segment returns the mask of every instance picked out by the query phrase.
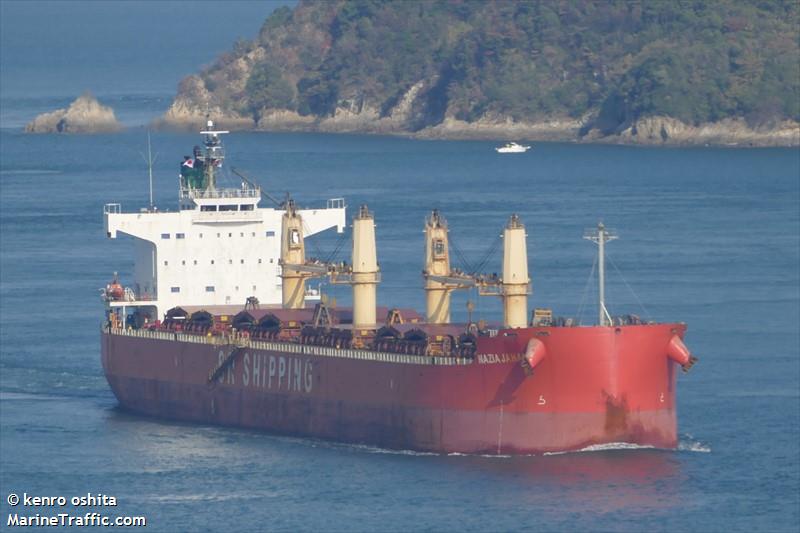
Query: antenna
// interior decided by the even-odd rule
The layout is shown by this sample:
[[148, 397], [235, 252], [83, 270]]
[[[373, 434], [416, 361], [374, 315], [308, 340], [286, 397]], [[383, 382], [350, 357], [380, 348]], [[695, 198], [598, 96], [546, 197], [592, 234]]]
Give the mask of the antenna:
[[153, 191], [153, 165], [158, 156], [156, 153], [155, 157], [152, 156], [151, 145], [150, 131], [148, 128], [147, 133], [147, 155], [146, 159], [144, 154], [140, 152], [140, 154], [145, 161], [148, 165], [149, 185], [149, 209], [151, 212], [154, 210]]
[[598, 277], [599, 289], [598, 293], [599, 321], [599, 326], [609, 326], [613, 323], [605, 305], [605, 264], [605, 243], [618, 238], [614, 231], [606, 229], [602, 222], [599, 222], [596, 230], [592, 228], [586, 230], [583, 237], [584, 239], [589, 240], [598, 244]]

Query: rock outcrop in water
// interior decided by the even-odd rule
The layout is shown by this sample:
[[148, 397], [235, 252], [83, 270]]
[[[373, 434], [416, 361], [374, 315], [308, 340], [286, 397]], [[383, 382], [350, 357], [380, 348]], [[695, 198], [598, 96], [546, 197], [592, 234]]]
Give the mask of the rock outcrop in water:
[[114, 112], [110, 107], [101, 105], [91, 94], [85, 93], [70, 104], [68, 108], [57, 110], [39, 115], [25, 127], [25, 132], [32, 133], [69, 133], [76, 134], [116, 132], [123, 129], [115, 116]]

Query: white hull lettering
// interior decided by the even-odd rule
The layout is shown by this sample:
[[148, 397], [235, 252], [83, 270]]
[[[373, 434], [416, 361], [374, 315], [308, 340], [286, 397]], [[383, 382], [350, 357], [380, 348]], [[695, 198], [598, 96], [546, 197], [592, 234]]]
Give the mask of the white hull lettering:
[[253, 376], [253, 382], [254, 386], [259, 387], [262, 381], [261, 376], [261, 371], [262, 367], [261, 362], [261, 354], [254, 354], [253, 361], [253, 366], [252, 370]]
[[244, 386], [248, 386], [250, 378], [250, 353], [245, 353], [243, 357], [243, 370], [242, 381]]
[[[242, 359], [242, 370], [241, 377], [243, 386], [246, 387], [280, 391], [310, 393], [313, 389], [314, 380], [313, 371], [313, 364], [311, 360], [305, 360], [301, 358], [245, 353]], [[227, 379], [226, 383], [231, 383], [231, 379]]]
[[306, 393], [310, 393], [313, 388], [313, 364], [309, 359], [305, 365], [305, 377], [304, 384]]
[[278, 389], [282, 388], [281, 387], [283, 378], [286, 376], [286, 358], [280, 355], [278, 362]]
[[519, 354], [514, 354], [505, 353], [501, 354], [477, 354], [479, 364], [497, 364], [513, 362], [520, 360], [522, 356]]
[[[233, 360], [228, 366], [226, 370], [219, 375], [217, 379], [217, 383], [225, 383], [231, 385], [235, 384], [235, 360]], [[225, 358], [225, 352], [221, 349], [218, 354], [218, 364], [222, 364]]]
[[271, 389], [272, 387], [272, 383], [273, 379], [276, 375], [276, 363], [275, 356], [269, 356], [269, 361], [268, 384], [268, 388]]

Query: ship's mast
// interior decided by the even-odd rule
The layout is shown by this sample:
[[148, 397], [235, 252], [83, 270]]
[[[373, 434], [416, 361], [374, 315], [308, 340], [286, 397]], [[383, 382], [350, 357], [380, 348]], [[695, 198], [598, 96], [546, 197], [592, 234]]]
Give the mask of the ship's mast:
[[517, 214], [513, 214], [504, 230], [503, 236], [504, 246], [502, 288], [502, 294], [504, 309], [504, 327], [509, 328], [524, 328], [527, 324], [527, 299], [531, 291], [530, 276], [529, 278], [525, 228]]
[[294, 264], [302, 264], [306, 262], [302, 219], [293, 201], [289, 199], [286, 203], [286, 210], [282, 218], [281, 258], [282, 272], [282, 304], [285, 309], [302, 309], [305, 305], [305, 281], [311, 274], [292, 269], [289, 265]]
[[353, 221], [352, 281], [350, 282], [353, 292], [353, 327], [358, 328], [375, 328], [376, 320], [376, 288], [380, 278], [375, 241], [375, 227], [374, 218], [366, 205], [362, 205]]
[[207, 129], [199, 133], [206, 135], [204, 142], [205, 148], [205, 153], [202, 158], [204, 163], [204, 172], [206, 176], [206, 190], [213, 191], [216, 189], [215, 178], [215, 172], [217, 167], [221, 166], [225, 156], [221, 140], [219, 135], [230, 133], [226, 130], [214, 130], [214, 122], [208, 118], [207, 123]]
[[584, 238], [598, 244], [598, 281], [599, 285], [598, 292], [598, 308], [599, 319], [598, 324], [602, 326], [610, 326], [612, 322], [610, 315], [607, 310], [605, 304], [605, 249], [605, 243], [619, 238], [613, 231], [606, 229], [602, 222], [599, 222], [596, 230], [592, 229], [585, 231]]
[[153, 163], [151, 147], [150, 133], [148, 129], [148, 162], [149, 184], [149, 205], [151, 212], [153, 209], [153, 175], [152, 173]]
[[151, 147], [151, 143], [150, 132], [148, 129], [147, 134], [147, 157], [145, 158], [144, 154], [140, 152], [140, 154], [147, 164], [148, 165], [149, 187], [149, 211], [152, 212], [154, 211], [153, 189], [153, 167], [155, 160], [158, 156], [158, 154], [153, 158]]
[[431, 278], [430, 275], [440, 276], [449, 276], [451, 272], [449, 254], [447, 222], [438, 210], [434, 210], [426, 221], [425, 225], [426, 245], [426, 258], [424, 274], [426, 281], [425, 285], [426, 297], [426, 307], [427, 323], [432, 324], [446, 324], [450, 322], [450, 293], [455, 286], [446, 282]]

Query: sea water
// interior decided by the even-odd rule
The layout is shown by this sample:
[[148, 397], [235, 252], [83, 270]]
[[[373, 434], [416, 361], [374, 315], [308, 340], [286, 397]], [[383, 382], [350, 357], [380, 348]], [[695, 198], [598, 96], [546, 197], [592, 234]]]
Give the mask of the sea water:
[[[456, 266], [498, 272], [501, 254], [489, 254], [512, 212], [526, 224], [533, 291], [529, 303], [591, 324], [596, 314], [596, 281], [590, 277], [597, 248], [581, 235], [601, 220], [621, 237], [608, 245], [607, 294], [611, 314], [635, 313], [649, 319], [685, 321], [689, 327], [686, 342], [701, 361], [678, 381], [679, 445], [677, 450], [640, 449], [623, 443], [573, 453], [512, 457], [425, 454], [278, 436], [257, 432], [156, 420], [121, 412], [101, 372], [98, 331], [103, 311], [98, 291], [118, 271], [123, 281], [131, 279], [133, 245], [130, 239], [107, 240], [102, 225], [103, 204], [116, 201], [132, 212], [148, 204], [145, 123], [167, 108], [176, 80], [166, 73], [169, 60], [178, 63], [190, 45], [173, 36], [163, 56], [108, 69], [84, 67], [81, 81], [44, 60], [19, 69], [8, 58], [8, 5], [3, 3], [3, 81], [0, 139], [0, 514], [4, 528], [10, 512], [43, 512], [7, 504], [8, 494], [73, 497], [112, 495], [119, 505], [101, 508], [105, 514], [146, 516], [149, 530], [445, 530], [796, 531], [800, 517], [800, 162], [797, 149], [665, 148], [539, 143], [523, 155], [496, 155], [493, 142], [418, 141], [391, 137], [347, 135], [234, 133], [226, 137], [228, 156], [222, 178], [229, 186], [238, 183], [231, 167], [248, 174], [279, 200], [288, 192], [302, 206], [323, 206], [327, 198], [345, 197], [351, 214], [365, 203], [375, 212], [379, 259], [384, 277], [377, 294], [381, 305], [424, 307], [422, 223], [431, 209], [439, 208], [449, 221]], [[97, 80], [96, 96], [115, 107], [129, 130], [115, 135], [62, 136], [22, 134], [24, 122], [73, 98], [83, 80]], [[177, 209], [177, 165], [200, 138], [195, 134], [153, 133], [155, 197], [159, 209]], [[467, 299], [475, 302], [475, 318], [498, 319], [500, 303], [468, 292], [453, 296], [454, 318], [465, 320]], [[236, 4], [242, 25], [227, 23], [224, 44], [257, 31], [256, 4]], [[341, 237], [332, 231], [308, 240], [312, 255], [331, 257]], [[146, 16], [146, 9], [123, 3], [130, 12], [123, 30]], [[346, 289], [322, 286], [344, 306], [350, 297]], [[159, 71], [149, 89], [132, 80]], [[136, 57], [136, 46], [120, 47], [121, 58]], [[102, 32], [82, 50], [114, 38]], [[176, 4], [190, 11], [216, 4]], [[32, 24], [28, 14], [14, 11], [15, 20]]]

